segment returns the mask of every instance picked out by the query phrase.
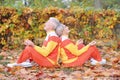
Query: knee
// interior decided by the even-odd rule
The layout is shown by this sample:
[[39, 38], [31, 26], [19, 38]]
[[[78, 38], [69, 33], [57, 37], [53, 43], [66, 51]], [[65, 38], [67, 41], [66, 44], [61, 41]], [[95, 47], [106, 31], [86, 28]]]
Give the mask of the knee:
[[96, 46], [90, 46], [88, 50], [93, 51], [95, 50]]

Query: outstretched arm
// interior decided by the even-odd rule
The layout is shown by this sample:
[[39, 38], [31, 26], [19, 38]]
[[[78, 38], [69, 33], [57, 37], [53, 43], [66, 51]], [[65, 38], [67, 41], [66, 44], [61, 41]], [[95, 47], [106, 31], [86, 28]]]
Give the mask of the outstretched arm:
[[59, 43], [59, 41], [60, 41], [58, 37], [53, 36], [49, 38], [46, 46], [42, 47], [36, 46], [33, 48], [40, 53], [42, 55], [46, 57], [47, 56], [54, 50]]
[[77, 45], [75, 45], [72, 43], [71, 43], [64, 47], [67, 49], [73, 54], [77, 56], [79, 56], [88, 50], [89, 47], [95, 45], [96, 43], [97, 42], [93, 41], [91, 42], [87, 45], [81, 49], [79, 51]]
[[89, 46], [89, 45], [86, 46], [79, 50], [78, 51], [78, 46], [73, 44], [74, 43], [71, 43], [66, 46], [64, 47], [67, 49], [73, 54], [77, 56], [81, 55], [83, 53], [88, 50]]
[[34, 49], [40, 53], [42, 55], [46, 57], [47, 56], [54, 50], [58, 43], [53, 41], [51, 41], [46, 45], [48, 46], [44, 47], [35, 46]]

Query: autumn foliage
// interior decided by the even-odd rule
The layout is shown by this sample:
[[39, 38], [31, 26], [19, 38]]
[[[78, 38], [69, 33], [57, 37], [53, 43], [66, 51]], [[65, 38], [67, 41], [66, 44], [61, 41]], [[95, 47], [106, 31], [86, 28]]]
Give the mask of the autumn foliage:
[[[0, 80], [52, 80], [119, 80], [120, 78], [120, 51], [116, 51], [112, 49], [116, 48], [115, 42], [117, 40], [113, 31], [114, 28], [117, 23], [120, 23], [120, 13], [114, 10], [103, 10], [99, 11], [91, 10], [86, 10], [79, 7], [73, 7], [69, 9], [62, 9], [54, 7], [51, 7], [43, 9], [38, 9], [24, 8], [18, 11], [18, 10], [12, 8], [4, 7], [0, 7], [0, 49], [2, 48], [4, 49], [0, 51]], [[99, 65], [93, 66], [91, 65], [89, 60], [82, 66], [81, 67], [71, 68], [65, 68], [62, 66], [55, 68], [44, 68], [37, 65], [34, 66], [29, 68], [17, 67], [9, 68], [6, 66], [8, 63], [12, 63], [16, 61], [19, 56], [21, 51], [24, 50], [20, 47], [23, 47], [23, 43], [24, 39], [31, 39], [37, 45], [41, 45], [42, 41], [43, 41], [46, 34], [44, 30], [43, 31], [44, 24], [49, 18], [50, 17], [55, 17], [57, 18], [63, 23], [69, 27], [71, 31], [70, 34], [70, 38], [74, 40], [81, 38], [85, 39], [85, 43], [87, 43], [92, 40], [96, 38], [97, 45], [103, 58], [107, 60], [107, 63], [104, 65]], [[110, 43], [112, 46], [112, 48], [107, 46], [109, 46]], [[108, 40], [112, 40], [109, 43]], [[15, 49], [19, 47], [19, 50]]]
[[24, 8], [19, 11], [15, 9], [6, 7], [0, 7], [0, 47], [9, 48], [16, 48], [21, 46], [24, 44], [19, 44], [25, 39], [30, 39], [34, 41], [35, 43], [39, 45], [40, 44], [40, 40], [42, 40], [46, 35], [45, 31], [43, 30], [44, 24], [49, 18], [50, 17], [55, 17], [59, 19], [60, 21], [61, 22], [68, 26], [71, 30], [70, 34], [70, 38], [74, 40], [81, 38], [82, 38], [86, 41], [84, 42], [87, 43], [92, 40], [95, 39], [115, 39], [113, 32], [114, 27], [119, 20], [116, 18], [120, 17], [119, 12], [118, 12], [114, 10], [103, 10], [99, 11], [91, 10], [86, 10], [79, 7], [75, 7], [68, 9], [62, 9], [55, 7], [51, 7], [43, 9], [38, 9]]
[[12, 63], [16, 61], [18, 56], [22, 50], [12, 50], [2, 51], [0, 54], [0, 79], [3, 80], [119, 80], [120, 78], [120, 51], [114, 51], [106, 47], [103, 47], [101, 50], [99, 47], [100, 53], [101, 51], [102, 58], [106, 59], [107, 61], [108, 62], [104, 65], [97, 64], [96, 66], [92, 66], [90, 63], [90, 60], [86, 61], [87, 62], [83, 65], [79, 67], [76, 67], [66, 68], [61, 65], [60, 67], [50, 68], [41, 67], [37, 65], [36, 65], [32, 67], [26, 68], [17, 66], [12, 68], [6, 67], [7, 63]]

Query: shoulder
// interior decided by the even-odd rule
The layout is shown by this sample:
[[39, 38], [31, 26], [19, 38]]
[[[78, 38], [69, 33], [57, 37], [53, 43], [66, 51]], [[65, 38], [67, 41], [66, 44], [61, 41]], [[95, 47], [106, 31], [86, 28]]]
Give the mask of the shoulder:
[[57, 36], [51, 36], [48, 38], [48, 42], [49, 41], [61, 42], [60, 38]]
[[65, 40], [61, 42], [61, 47], [62, 47], [66, 46], [70, 44], [74, 44], [74, 42], [72, 40], [68, 39]]

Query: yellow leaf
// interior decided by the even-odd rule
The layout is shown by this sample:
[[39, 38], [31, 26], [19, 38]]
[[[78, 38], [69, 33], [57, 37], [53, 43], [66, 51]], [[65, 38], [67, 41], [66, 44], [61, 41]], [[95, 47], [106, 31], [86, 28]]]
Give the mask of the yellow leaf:
[[111, 25], [108, 27], [112, 29], [112, 28], [115, 26]]
[[29, 17], [28, 20], [28, 22], [31, 26], [32, 24], [32, 17]]
[[39, 30], [44, 30], [44, 24], [40, 25], [39, 26]]
[[118, 18], [114, 17], [113, 20], [116, 21], [117, 19]]

